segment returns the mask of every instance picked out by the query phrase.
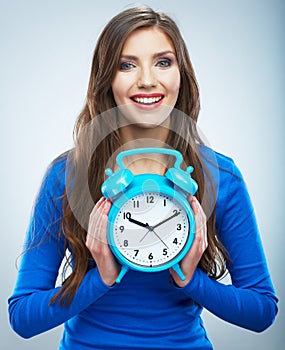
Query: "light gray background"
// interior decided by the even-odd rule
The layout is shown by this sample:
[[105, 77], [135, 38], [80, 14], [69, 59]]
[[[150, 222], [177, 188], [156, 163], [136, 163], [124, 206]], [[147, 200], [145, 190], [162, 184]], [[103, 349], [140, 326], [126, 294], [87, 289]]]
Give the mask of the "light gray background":
[[[233, 158], [241, 169], [246, 179], [257, 214], [270, 269], [280, 299], [278, 320], [270, 329], [261, 334], [256, 334], [228, 324], [204, 311], [204, 317], [207, 329], [216, 349], [260, 349], [281, 349], [285, 342], [284, 317], [284, 209], [282, 200], [284, 193], [284, 65], [285, 60], [284, 45], [285, 2], [276, 0], [189, 0], [172, 1], [148, 0], [147, 4], [168, 13], [177, 21], [188, 45], [201, 90], [202, 106], [199, 125], [214, 149]], [[110, 18], [132, 2], [126, 1], [105, 0], [101, 1], [81, 0], [0, 0], [0, 37], [1, 53], [0, 57], [1, 173], [1, 211], [0, 294], [0, 329], [1, 349], [36, 349], [47, 350], [56, 349], [61, 333], [61, 327], [29, 340], [20, 339], [9, 327], [7, 319], [7, 299], [12, 290], [16, 276], [15, 259], [20, 252], [34, 197], [48, 163], [55, 157], [72, 146], [72, 131], [75, 119], [84, 103], [93, 50], [99, 33]]]

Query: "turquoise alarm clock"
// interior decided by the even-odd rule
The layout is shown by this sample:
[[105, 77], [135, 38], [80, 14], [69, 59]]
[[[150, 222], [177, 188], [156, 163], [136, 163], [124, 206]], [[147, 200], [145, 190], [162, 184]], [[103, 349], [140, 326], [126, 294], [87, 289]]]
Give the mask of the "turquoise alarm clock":
[[[179, 264], [190, 248], [193, 242], [195, 234], [195, 221], [192, 209], [187, 198], [190, 194], [194, 195], [198, 187], [197, 183], [190, 177], [194, 167], [189, 166], [186, 171], [181, 169], [182, 157], [181, 153], [175, 150], [160, 148], [139, 148], [120, 152], [116, 159], [118, 170], [113, 173], [111, 169], [106, 169], [107, 178], [102, 185], [101, 189], [105, 198], [111, 199], [112, 203], [108, 216], [107, 237], [108, 243], [114, 255], [122, 266], [121, 271], [116, 281], [118, 284], [129, 269], [145, 272], [155, 272], [164, 270], [172, 267], [183, 281], [185, 277]], [[147, 153], [167, 154], [176, 158], [173, 168], [169, 168], [164, 176], [156, 174], [143, 174], [135, 175], [124, 166], [123, 158], [134, 155]]]

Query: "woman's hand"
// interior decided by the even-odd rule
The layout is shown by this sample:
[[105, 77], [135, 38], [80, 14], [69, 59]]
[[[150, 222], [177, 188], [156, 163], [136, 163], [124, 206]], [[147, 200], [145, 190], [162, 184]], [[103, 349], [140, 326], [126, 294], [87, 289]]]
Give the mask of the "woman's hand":
[[196, 231], [194, 240], [192, 245], [189, 251], [180, 263], [180, 266], [184, 275], [185, 275], [186, 279], [185, 281], [182, 281], [172, 268], [170, 272], [175, 282], [179, 287], [183, 287], [189, 283], [202, 256], [208, 245], [207, 236], [207, 229], [206, 222], [207, 224], [206, 216], [200, 204], [197, 199], [192, 195], [189, 200], [190, 200], [190, 204], [194, 213], [195, 220], [196, 224]]
[[86, 242], [86, 246], [90, 251], [95, 261], [99, 271], [101, 277], [103, 281], [106, 285], [110, 286], [114, 284], [118, 275], [120, 271], [120, 266], [116, 262], [114, 257], [110, 249], [106, 239], [106, 231], [108, 219], [107, 215], [110, 209], [111, 203], [103, 197], [96, 203], [90, 215], [87, 235]]

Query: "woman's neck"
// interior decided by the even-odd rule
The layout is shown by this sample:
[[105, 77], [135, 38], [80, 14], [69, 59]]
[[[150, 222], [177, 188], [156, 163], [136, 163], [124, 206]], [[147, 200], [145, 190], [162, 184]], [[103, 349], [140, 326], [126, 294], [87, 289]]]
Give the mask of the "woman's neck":
[[169, 128], [164, 126], [160, 126], [153, 128], [143, 128], [139, 126], [133, 124], [125, 126], [120, 129], [120, 137], [122, 144], [126, 145], [130, 143], [136, 144], [136, 147], [152, 147], [151, 144], [165, 144], [169, 133]]
[[[121, 141], [123, 145], [121, 150], [126, 150], [138, 148], [164, 148], [168, 147], [166, 141], [169, 133], [169, 129], [164, 126], [160, 126], [153, 128], [143, 128], [133, 124], [131, 125], [127, 125], [120, 129], [120, 135]], [[169, 165], [169, 158], [167, 155], [157, 154], [139, 154], [128, 157], [124, 162], [127, 168], [131, 170], [135, 174], [145, 173], [164, 174]]]
[[168, 157], [164, 155], [152, 154], [143, 154], [145, 155], [140, 155], [129, 157], [129, 159], [125, 161], [125, 165], [128, 169], [132, 171], [132, 173], [136, 175], [139, 174], [155, 174], [164, 175], [168, 167], [169, 167], [168, 162]]

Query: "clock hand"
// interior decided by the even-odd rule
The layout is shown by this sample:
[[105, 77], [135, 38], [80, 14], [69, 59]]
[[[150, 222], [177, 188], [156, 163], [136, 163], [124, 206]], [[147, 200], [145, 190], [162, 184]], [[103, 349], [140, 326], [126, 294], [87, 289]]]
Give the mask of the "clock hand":
[[157, 227], [172, 219], [176, 216], [180, 214], [178, 211], [176, 213], [172, 215], [168, 218], [161, 221], [157, 224], [153, 226], [148, 226], [150, 225], [144, 226], [148, 228], [148, 230], [146, 234], [140, 239], [140, 243], [141, 242], [144, 240], [148, 233], [152, 231], [161, 241], [164, 245], [168, 248], [167, 246], [158, 235], [158, 234], [153, 230]]
[[142, 227], [148, 228], [149, 229], [146, 233], [142, 238], [140, 241], [141, 242], [146, 236], [149, 232], [153, 232], [157, 237], [166, 247], [168, 250], [168, 247], [158, 234], [153, 230], [154, 229], [147, 224], [149, 223], [143, 223], [130, 217], [128, 219], [129, 221]]
[[149, 226], [149, 229], [146, 233], [141, 239], [139, 242], [142, 242], [145, 237], [146, 237], [149, 232], [153, 232], [166, 247], [168, 250], [169, 248], [166, 244], [161, 238], [153, 229], [153, 227]]
[[152, 229], [150, 226], [149, 229], [146, 233], [141, 239], [139, 242], [142, 242], [145, 237], [146, 237], [148, 233], [152, 231]]
[[154, 233], [165, 246], [168, 250], [169, 248], [166, 244], [161, 238], [153, 229], [152, 227], [152, 229], [147, 232], [152, 231]]
[[152, 226], [152, 230], [153, 229], [161, 225], [175, 217], [179, 215], [181, 213], [177, 212], [176, 213], [164, 220], [160, 222], [154, 226]]
[[130, 217], [128, 219], [129, 221], [142, 227], [149, 228], [149, 227], [148, 223], [143, 223], [134, 219]]
[[145, 237], [146, 237], [148, 233], [152, 231], [153, 232], [154, 232], [156, 236], [162, 241], [164, 245], [168, 248], [166, 245], [156, 233], [155, 233], [154, 228], [155, 228], [170, 220], [180, 214], [178, 211], [176, 213], [164, 220], [160, 222], [154, 226], [148, 226], [150, 225], [144, 226], [150, 229], [146, 232], [146, 233], [141, 239], [139, 242], [142, 242]]

